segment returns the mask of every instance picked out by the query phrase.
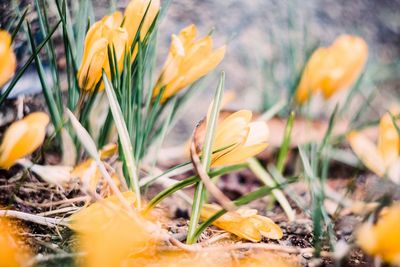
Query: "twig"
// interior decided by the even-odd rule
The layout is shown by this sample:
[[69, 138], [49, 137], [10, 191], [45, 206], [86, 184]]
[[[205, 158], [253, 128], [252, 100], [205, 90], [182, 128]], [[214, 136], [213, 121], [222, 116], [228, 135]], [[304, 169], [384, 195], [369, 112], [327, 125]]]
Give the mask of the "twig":
[[209, 192], [210, 192], [224, 209], [228, 211], [234, 211], [236, 207], [230, 199], [224, 195], [222, 191], [213, 183], [208, 175], [200, 161], [200, 159], [196, 151], [196, 149], [194, 141], [191, 142], [190, 153], [191, 158], [195, 169], [198, 175], [199, 176]]
[[52, 218], [31, 214], [13, 210], [0, 210], [0, 217], [10, 217], [19, 219], [43, 225], [50, 227], [55, 227], [58, 225], [68, 226], [67, 225], [64, 221], [65, 219]]
[[27, 264], [27, 266], [36, 266], [38, 263], [56, 260], [58, 260], [70, 258], [82, 257], [86, 255], [87, 254], [82, 252], [80, 253], [71, 253], [55, 254], [51, 254], [47, 255], [39, 254], [30, 260]]
[[[170, 237], [169, 242], [175, 246], [183, 250], [190, 252], [206, 252], [227, 251], [249, 249], [258, 249], [271, 251], [280, 252], [291, 254], [298, 254], [313, 253], [316, 249], [309, 247], [311, 248], [292, 247], [275, 244], [257, 243], [240, 243], [219, 245], [215, 246], [211, 246], [203, 247], [198, 244], [192, 245], [188, 245], [181, 242], [175, 239], [171, 238]], [[328, 257], [332, 256], [332, 253], [327, 251], [322, 251], [320, 256], [324, 256]]]

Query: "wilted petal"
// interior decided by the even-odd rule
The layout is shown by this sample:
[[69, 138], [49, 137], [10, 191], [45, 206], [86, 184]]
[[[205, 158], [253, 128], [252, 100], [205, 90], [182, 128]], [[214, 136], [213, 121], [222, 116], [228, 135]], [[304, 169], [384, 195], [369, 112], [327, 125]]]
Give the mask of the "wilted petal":
[[72, 167], [68, 166], [61, 166], [53, 165], [55, 166], [47, 165], [43, 165], [33, 164], [30, 168], [32, 172], [33, 172], [39, 176], [45, 181], [50, 184], [54, 185], [61, 186], [71, 181], [71, 173]]

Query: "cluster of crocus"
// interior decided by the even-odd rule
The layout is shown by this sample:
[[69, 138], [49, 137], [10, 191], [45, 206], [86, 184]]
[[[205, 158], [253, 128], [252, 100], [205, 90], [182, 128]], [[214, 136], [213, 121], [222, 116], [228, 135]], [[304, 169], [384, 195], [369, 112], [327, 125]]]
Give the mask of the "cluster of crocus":
[[[213, 167], [237, 164], [245, 162], [247, 159], [260, 153], [268, 146], [267, 142], [269, 134], [268, 125], [262, 121], [252, 121], [252, 112], [248, 110], [241, 110], [228, 115], [224, 112], [220, 113], [220, 118], [216, 129], [212, 151], [214, 151], [211, 161], [211, 166]], [[194, 141], [196, 145], [197, 152], [200, 153], [205, 134], [206, 122], [202, 121], [196, 130]]]
[[[386, 113], [381, 118], [379, 126], [378, 141], [376, 145], [361, 132], [353, 131], [348, 134], [347, 138], [354, 152], [366, 167], [381, 177], [385, 176], [385, 175], [398, 184], [400, 181], [400, 137], [394, 124], [390, 113]], [[392, 109], [391, 113], [395, 116], [400, 113], [398, 109]]]
[[11, 35], [6, 31], [0, 30], [0, 87], [4, 85], [13, 75], [15, 71], [16, 67], [16, 58], [11, 46], [12, 38], [11, 40]]
[[337, 92], [347, 88], [355, 82], [359, 76], [366, 62], [368, 55], [368, 47], [365, 41], [359, 37], [348, 35], [340, 35], [331, 46], [318, 48], [311, 56], [305, 67], [295, 95], [296, 101], [300, 104], [304, 103], [314, 94], [321, 91], [326, 100]]
[[[122, 70], [124, 57], [127, 50], [130, 46], [134, 39], [144, 15], [146, 15], [143, 21], [140, 36], [143, 39], [154, 20], [159, 10], [160, 5], [159, 0], [149, 1], [151, 0], [132, 0], [126, 8], [124, 15], [120, 12], [114, 12], [111, 16], [106, 16], [91, 26], [85, 38], [84, 51], [81, 65], [77, 73], [80, 89], [87, 91], [93, 91], [101, 78], [103, 68], [110, 78], [110, 69], [108, 53], [108, 47], [114, 46], [115, 52], [115, 61], [118, 65], [118, 70]], [[100, 90], [104, 87], [102, 84]]]
[[153, 98], [156, 98], [159, 94], [162, 88], [165, 88], [160, 102], [163, 103], [169, 98], [174, 95], [187, 86], [205, 75], [215, 68], [223, 59], [225, 52], [225, 45], [213, 51], [213, 38], [209, 35], [196, 40], [197, 30], [195, 25], [190, 25], [182, 30], [178, 35], [172, 35], [172, 39], [169, 53], [153, 92]]
[[393, 204], [391, 207], [384, 209], [375, 224], [369, 223], [362, 224], [357, 233], [357, 244], [365, 251], [371, 255], [379, 257], [386, 262], [399, 266], [400, 264], [400, 230], [399, 226], [400, 222], [400, 204]]
[[[225, 214], [213, 222], [214, 225], [226, 231], [253, 242], [259, 242], [264, 237], [271, 239], [280, 239], [283, 235], [281, 228], [270, 219], [266, 217], [257, 214], [257, 210], [245, 208], [241, 208], [239, 209]], [[201, 211], [201, 215], [202, 219], [207, 219], [209, 218], [222, 209], [220, 206], [213, 204], [205, 204]]]
[[6, 130], [0, 148], [0, 168], [7, 169], [14, 165], [17, 160], [26, 156], [33, 152], [43, 143], [46, 133], [46, 127], [49, 122], [49, 118], [47, 114], [42, 112], [35, 112], [30, 114], [23, 119], [15, 122]]

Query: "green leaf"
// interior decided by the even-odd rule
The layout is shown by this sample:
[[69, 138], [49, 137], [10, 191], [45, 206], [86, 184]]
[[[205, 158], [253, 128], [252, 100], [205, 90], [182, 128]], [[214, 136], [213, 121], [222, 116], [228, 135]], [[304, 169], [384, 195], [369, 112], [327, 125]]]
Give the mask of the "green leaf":
[[132, 145], [130, 139], [122, 113], [121, 109], [119, 105], [113, 88], [105, 72], [103, 70], [103, 80], [105, 89], [109, 102], [111, 113], [112, 113], [117, 130], [119, 136], [119, 140], [121, 144], [120, 148], [124, 156], [124, 161], [129, 177], [130, 186], [133, 187], [134, 191], [136, 195], [138, 208], [140, 209], [141, 205], [140, 190], [138, 180], [138, 173], [134, 158]]
[[[211, 111], [209, 116], [207, 119], [207, 128], [204, 142], [202, 150], [202, 155], [201, 162], [204, 167], [206, 172], [208, 172], [210, 167], [211, 161], [213, 143], [219, 117], [220, 108], [223, 95], [224, 87], [225, 73], [221, 71], [220, 81], [215, 94]], [[204, 200], [204, 193], [205, 191], [203, 182], [199, 182], [196, 187], [190, 220], [189, 225], [187, 239], [187, 243], [190, 244], [196, 242], [195, 233], [198, 222], [200, 217], [200, 213]]]
[[0, 105], [2, 105], [5, 100], [11, 92], [13, 88], [14, 88], [16, 84], [25, 72], [32, 62], [36, 57], [47, 42], [55, 32], [61, 22], [62, 21], [58, 21], [53, 29], [42, 42], [38, 45], [36, 49], [32, 54], [27, 61], [17, 73], [14, 77], [9, 85], [5, 91], [1, 94], [0, 99]]
[[[40, 59], [38, 55], [39, 54], [35, 54], [35, 58], [36, 66], [40, 81], [43, 89], [43, 93], [49, 110], [52, 122], [55, 128], [55, 131], [60, 141], [61, 139], [60, 132], [63, 126], [62, 117], [52, 93], [47, 83], [44, 70]], [[29, 23], [27, 21], [26, 25], [27, 25], [29, 40], [32, 50], [32, 51], [36, 51], [36, 46], [35, 48], [34, 40]]]
[[[177, 191], [194, 184], [200, 181], [200, 178], [196, 175], [189, 177], [184, 180], [178, 182], [174, 185], [168, 188], [167, 188], [158, 194], [149, 202], [147, 208], [146, 206], [146, 210], [149, 210], [159, 203], [164, 199], [172, 194]], [[234, 165], [226, 167], [223, 167], [213, 171], [209, 172], [209, 176], [212, 178], [213, 177], [219, 176], [228, 173], [240, 170], [248, 166], [245, 164], [237, 164], [239, 165]]]
[[284, 132], [284, 137], [281, 145], [280, 148], [277, 161], [277, 168], [280, 173], [283, 173], [284, 168], [288, 152], [290, 148], [291, 136], [294, 121], [295, 117], [295, 112], [292, 111], [288, 117]]

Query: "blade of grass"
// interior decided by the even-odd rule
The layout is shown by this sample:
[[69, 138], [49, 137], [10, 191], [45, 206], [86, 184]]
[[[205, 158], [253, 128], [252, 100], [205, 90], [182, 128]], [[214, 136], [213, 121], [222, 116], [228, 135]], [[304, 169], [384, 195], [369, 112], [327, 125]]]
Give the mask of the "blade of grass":
[[[247, 160], [250, 170], [266, 185], [270, 187], [275, 187], [276, 183], [269, 174], [263, 167], [256, 158], [251, 158]], [[290, 221], [296, 220], [295, 219], [296, 215], [294, 210], [291, 207], [283, 192], [278, 189], [276, 189], [271, 192], [276, 199], [286, 214], [289, 220]]]
[[113, 116], [121, 144], [120, 149], [121, 147], [124, 157], [124, 162], [128, 172], [130, 184], [133, 188], [136, 195], [137, 205], [138, 209], [140, 209], [141, 205], [140, 190], [138, 180], [138, 174], [134, 156], [133, 155], [133, 150], [132, 146], [126, 125], [119, 105], [113, 88], [108, 78], [103, 70], [103, 80], [105, 89], [109, 102], [111, 112]]
[[[53, 124], [55, 128], [55, 132], [57, 136], [59, 141], [61, 141], [61, 137], [60, 132], [63, 126], [62, 118], [56, 102], [54, 98], [50, 88], [49, 88], [45, 77], [45, 73], [43, 68], [42, 63], [37, 53], [35, 56], [36, 67], [43, 90], [43, 93], [46, 100], [47, 106], [49, 110], [51, 119]], [[32, 51], [36, 51], [36, 46], [35, 48], [34, 40], [28, 20], [26, 24], [28, 32], [30, 45], [31, 45]]]
[[[204, 167], [206, 172], [208, 172], [210, 167], [212, 151], [213, 142], [219, 116], [220, 108], [223, 95], [224, 87], [225, 73], [221, 71], [220, 81], [214, 96], [213, 103], [210, 115], [207, 119], [207, 128], [203, 146], [202, 151], [202, 156], [201, 163]], [[189, 225], [187, 239], [187, 243], [190, 244], [194, 243], [197, 240], [194, 235], [195, 234], [197, 225], [200, 217], [200, 213], [205, 197], [205, 190], [203, 182], [199, 182], [196, 187], [190, 220]]]
[[36, 49], [32, 54], [27, 61], [14, 77], [5, 91], [1, 94], [0, 99], [0, 105], [2, 105], [5, 100], [11, 92], [13, 88], [14, 88], [16, 84], [39, 53], [46, 43], [51, 37], [55, 32], [61, 22], [62, 21], [58, 21], [53, 29], [43, 41], [38, 45]]
[[287, 156], [290, 148], [291, 136], [294, 121], [295, 117], [295, 113], [293, 110], [288, 117], [284, 132], [284, 136], [278, 155], [277, 164], [277, 168], [280, 173], [283, 173], [284, 168], [286, 161]]
[[93, 140], [89, 134], [86, 130], [79, 122], [70, 110], [67, 109], [66, 112], [74, 129], [79, 140], [87, 152], [95, 161], [102, 175], [109, 185], [114, 193], [125, 207], [130, 211], [130, 205], [124, 197], [118, 188], [113, 179], [106, 169], [103, 162], [101, 160], [97, 149], [95, 144]]
[[[174, 185], [168, 188], [167, 188], [155, 196], [148, 204], [145, 210], [149, 210], [159, 203], [164, 199], [172, 194], [177, 191], [194, 184], [200, 181], [201, 180], [199, 176], [195, 175], [189, 177], [184, 180], [178, 182]], [[234, 165], [220, 168], [216, 170], [209, 172], [209, 176], [211, 177], [215, 177], [243, 169], [248, 166], [246, 165], [248, 164], [237, 164], [239, 165]]]
[[24, 12], [21, 14], [17, 24], [15, 28], [12, 32], [11, 36], [12, 44], [14, 40], [21, 27], [22, 26], [24, 21], [25, 21], [25, 18], [29, 9], [28, 7], [26, 8], [25, 8]]
[[139, 185], [141, 188], [144, 187], [151, 185], [153, 183], [159, 178], [163, 176], [169, 176], [169, 177], [181, 174], [188, 171], [192, 169], [192, 166], [190, 161], [177, 165], [170, 169], [160, 174], [155, 176], [151, 176], [145, 177], [139, 181]]

